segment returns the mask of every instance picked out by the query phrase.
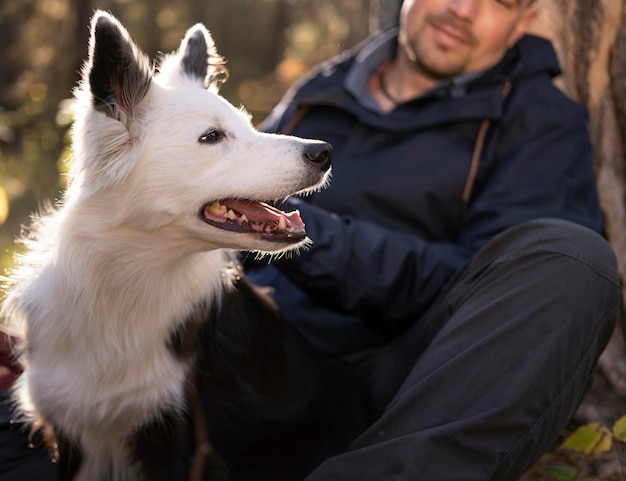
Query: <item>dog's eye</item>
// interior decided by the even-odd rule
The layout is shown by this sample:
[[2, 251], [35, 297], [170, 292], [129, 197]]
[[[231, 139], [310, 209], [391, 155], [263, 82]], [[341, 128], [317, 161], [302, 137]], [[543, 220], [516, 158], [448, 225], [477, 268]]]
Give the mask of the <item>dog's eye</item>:
[[215, 143], [220, 141], [225, 138], [225, 133], [220, 130], [214, 129], [206, 132], [199, 138], [199, 142], [206, 144]]

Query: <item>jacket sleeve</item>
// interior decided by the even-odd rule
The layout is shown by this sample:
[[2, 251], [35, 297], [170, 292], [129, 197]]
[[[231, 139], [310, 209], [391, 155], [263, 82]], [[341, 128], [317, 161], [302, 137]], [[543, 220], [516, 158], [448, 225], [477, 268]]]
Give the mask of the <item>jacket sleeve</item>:
[[307, 250], [278, 262], [278, 266], [286, 275], [319, 303], [329, 308], [358, 316], [364, 320], [390, 328], [406, 324], [424, 311], [438, 294], [448, 279], [474, 255], [491, 238], [508, 227], [533, 219], [549, 217], [567, 219], [600, 231], [600, 215], [593, 173], [592, 154], [584, 109], [575, 107], [574, 114], [563, 122], [562, 111], [556, 115], [546, 115], [546, 111], [523, 108], [520, 114], [494, 127], [492, 134], [499, 141], [491, 143], [493, 162], [484, 166], [480, 181], [476, 184], [457, 239], [453, 242], [430, 242], [418, 237], [386, 228], [358, 218], [338, 216], [296, 199], [290, 200], [294, 207], [299, 208], [313, 244]]
[[293, 256], [278, 260], [277, 265], [286, 275], [319, 303], [329, 308], [353, 315], [374, 324], [381, 324], [388, 328], [400, 325], [424, 311], [438, 293], [445, 282], [470, 256], [461, 247], [443, 243], [430, 243], [411, 235], [385, 228], [365, 220], [331, 214], [300, 200], [290, 199], [291, 207], [299, 209], [306, 224], [307, 232], [313, 241], [310, 247]]

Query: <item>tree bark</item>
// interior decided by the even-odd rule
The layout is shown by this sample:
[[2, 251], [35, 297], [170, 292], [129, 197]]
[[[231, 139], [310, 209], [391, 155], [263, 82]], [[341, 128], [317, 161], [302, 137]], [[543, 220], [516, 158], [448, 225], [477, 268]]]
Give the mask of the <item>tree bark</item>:
[[[605, 219], [605, 235], [616, 252], [622, 283], [626, 272], [626, 225], [625, 194], [626, 110], [626, 0], [605, 0], [601, 2], [582, 0], [543, 0], [540, 4], [540, 15], [532, 31], [553, 41], [561, 62], [564, 74], [557, 83], [567, 94], [588, 107], [590, 116], [590, 129], [595, 152], [596, 175], [602, 208]], [[626, 400], [626, 353], [624, 341], [624, 315], [600, 361], [600, 372], [608, 382], [607, 387], [622, 405]], [[607, 410], [596, 405], [595, 414]], [[622, 298], [626, 300], [626, 289], [622, 288]], [[602, 397], [596, 395], [595, 404], [601, 402]]]

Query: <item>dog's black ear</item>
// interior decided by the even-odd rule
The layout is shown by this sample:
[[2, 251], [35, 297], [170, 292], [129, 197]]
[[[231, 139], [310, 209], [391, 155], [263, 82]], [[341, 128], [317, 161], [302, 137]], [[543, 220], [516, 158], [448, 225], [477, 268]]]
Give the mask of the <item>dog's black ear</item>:
[[166, 57], [161, 64], [159, 77], [162, 82], [169, 86], [180, 85], [196, 85], [217, 91], [219, 87], [228, 77], [228, 72], [225, 66], [225, 59], [219, 55], [209, 31], [201, 24], [197, 24], [188, 30], [176, 54]]
[[83, 82], [88, 84], [94, 107], [111, 117], [121, 119], [121, 111], [127, 115], [132, 114], [135, 108], [145, 96], [149, 88], [153, 73], [151, 64], [146, 55], [141, 52], [131, 39], [125, 28], [112, 15], [99, 10], [94, 16], [91, 23], [91, 33], [89, 51], [89, 57], [83, 72]]

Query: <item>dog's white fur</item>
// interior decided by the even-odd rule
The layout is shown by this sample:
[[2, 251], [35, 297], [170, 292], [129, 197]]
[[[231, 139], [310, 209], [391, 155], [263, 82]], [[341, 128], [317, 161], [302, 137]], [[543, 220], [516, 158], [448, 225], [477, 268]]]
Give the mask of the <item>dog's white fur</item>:
[[[325, 182], [327, 175], [301, 159], [306, 140], [256, 132], [246, 114], [218, 96], [215, 84], [185, 73], [181, 67], [182, 53], [190, 36], [200, 31], [213, 48], [208, 32], [198, 24], [189, 31], [178, 53], [168, 56], [151, 82], [144, 98], [131, 109], [112, 108], [113, 115], [95, 109], [87, 79], [77, 89], [70, 184], [59, 207], [35, 221], [26, 251], [12, 275], [2, 316], [23, 325], [27, 342], [21, 359], [25, 370], [15, 390], [25, 416], [59, 425], [67, 436], [79, 440], [85, 456], [78, 479], [95, 480], [114, 464], [113, 478], [123, 480], [134, 476], [123, 468], [128, 460], [123, 441], [141, 425], [167, 407], [183, 412], [184, 382], [189, 365], [169, 353], [165, 343], [177, 324], [182, 322], [196, 303], [207, 299], [217, 302], [230, 281], [228, 248], [278, 253], [296, 245], [266, 240], [259, 236], [220, 229], [200, 220], [199, 212], [206, 202], [227, 198], [279, 199]], [[224, 138], [213, 145], [200, 144], [197, 140], [212, 128], [224, 133]], [[91, 50], [97, 48], [92, 33]], [[109, 16], [99, 11], [95, 17]]]

